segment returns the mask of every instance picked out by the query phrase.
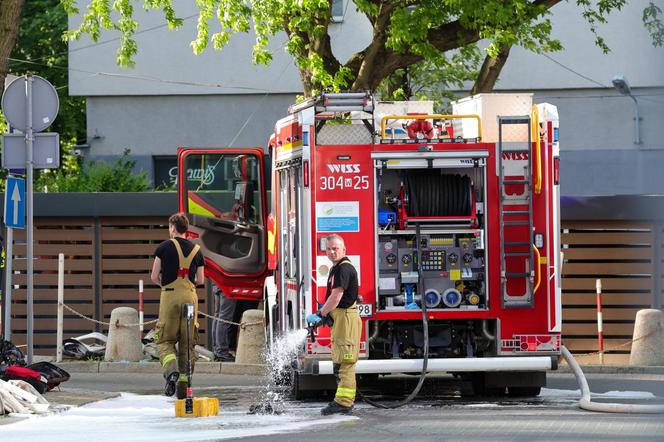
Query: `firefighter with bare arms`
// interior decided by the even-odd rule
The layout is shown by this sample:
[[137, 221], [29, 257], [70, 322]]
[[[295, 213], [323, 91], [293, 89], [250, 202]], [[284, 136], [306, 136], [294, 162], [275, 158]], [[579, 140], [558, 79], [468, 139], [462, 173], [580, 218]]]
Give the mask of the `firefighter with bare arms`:
[[355, 368], [358, 356], [361, 336], [362, 322], [357, 309], [358, 291], [358, 276], [356, 270], [347, 256], [343, 238], [335, 233], [326, 237], [326, 254], [333, 264], [328, 277], [327, 283], [326, 302], [319, 311], [307, 316], [307, 322], [312, 325], [323, 324], [331, 319], [333, 323], [331, 331], [332, 343], [332, 356], [335, 374], [337, 374], [338, 384], [334, 400], [320, 411], [324, 415], [339, 413], [346, 414], [351, 412], [355, 400], [356, 390]]

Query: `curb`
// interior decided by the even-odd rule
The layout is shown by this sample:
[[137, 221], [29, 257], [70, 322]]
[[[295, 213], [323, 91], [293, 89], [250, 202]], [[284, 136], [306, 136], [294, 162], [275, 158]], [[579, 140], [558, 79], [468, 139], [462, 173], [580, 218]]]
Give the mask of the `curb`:
[[[70, 373], [154, 373], [161, 374], [161, 367], [158, 362], [108, 362], [86, 361], [64, 361], [56, 365]], [[195, 369], [196, 373], [215, 374], [238, 375], [260, 376], [264, 375], [266, 371], [266, 366], [262, 364], [250, 364], [223, 362], [197, 362]]]

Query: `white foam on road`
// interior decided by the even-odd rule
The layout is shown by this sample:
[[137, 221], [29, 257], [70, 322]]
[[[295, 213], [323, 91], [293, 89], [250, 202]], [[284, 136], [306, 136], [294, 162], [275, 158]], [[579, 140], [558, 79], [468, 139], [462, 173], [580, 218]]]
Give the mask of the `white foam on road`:
[[2, 440], [47, 440], [51, 442], [69, 442], [83, 434], [88, 435], [90, 441], [119, 441], [136, 442], [162, 440], [178, 442], [216, 440], [299, 431], [308, 427], [333, 424], [359, 418], [350, 416], [321, 417], [320, 408], [325, 404], [310, 404], [311, 406], [288, 409], [281, 415], [248, 415], [245, 410], [224, 410], [223, 404], [219, 415], [214, 417], [198, 418], [176, 418], [174, 400], [163, 396], [122, 393], [120, 397], [94, 403], [59, 414], [29, 419], [2, 426]]
[[[604, 393], [591, 393], [591, 397], [606, 398], [642, 399], [653, 399], [657, 397], [651, 392], [639, 391], [609, 391]], [[566, 397], [571, 397], [578, 398], [581, 394], [580, 390], [574, 390], [554, 389], [542, 388], [540, 396], [545, 398]]]

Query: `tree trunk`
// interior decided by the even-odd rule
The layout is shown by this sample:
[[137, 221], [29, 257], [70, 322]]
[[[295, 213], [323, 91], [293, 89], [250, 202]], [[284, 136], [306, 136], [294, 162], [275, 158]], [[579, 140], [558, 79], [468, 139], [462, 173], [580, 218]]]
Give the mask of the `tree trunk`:
[[492, 91], [496, 83], [502, 69], [508, 59], [511, 45], [504, 44], [500, 46], [498, 55], [494, 57], [487, 56], [484, 61], [474, 85], [471, 90], [471, 95], [475, 95], [481, 93], [488, 93]]
[[0, 91], [4, 91], [4, 83], [8, 70], [8, 59], [15, 45], [18, 33], [23, 5], [25, 0], [0, 0]]
[[304, 98], [308, 98], [312, 97], [313, 93], [314, 87], [312, 80], [311, 72], [307, 69], [302, 68], [298, 68], [299, 70], [301, 80], [303, 88], [303, 92]]

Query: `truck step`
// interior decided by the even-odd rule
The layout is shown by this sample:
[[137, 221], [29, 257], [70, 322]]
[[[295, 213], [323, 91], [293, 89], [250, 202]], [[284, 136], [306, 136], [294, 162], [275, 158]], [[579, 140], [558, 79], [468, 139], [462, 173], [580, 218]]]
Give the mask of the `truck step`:
[[530, 118], [527, 116], [511, 116], [507, 117], [499, 117], [499, 124], [513, 125], [526, 124], [530, 124]]

